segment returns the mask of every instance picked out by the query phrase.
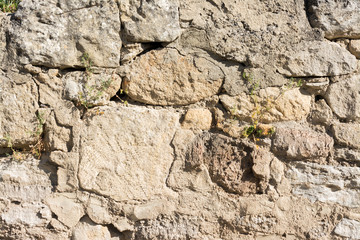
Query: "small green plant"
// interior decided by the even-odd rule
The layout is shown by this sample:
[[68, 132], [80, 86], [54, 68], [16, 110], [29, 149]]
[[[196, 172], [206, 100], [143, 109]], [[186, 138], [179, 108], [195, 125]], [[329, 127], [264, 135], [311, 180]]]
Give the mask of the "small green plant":
[[87, 74], [90, 78], [90, 74], [91, 75], [93, 71], [92, 66], [93, 63], [91, 59], [90, 58], [88, 53], [84, 53], [81, 58], [81, 61], [85, 68], [86, 75]]
[[5, 135], [4, 139], [7, 143], [7, 147], [11, 150], [12, 154], [12, 156], [11, 154], [12, 159], [19, 161], [25, 160], [26, 158], [29, 154], [39, 159], [44, 148], [43, 139], [42, 141], [43, 128], [45, 123], [44, 114], [39, 112], [38, 112], [36, 118], [37, 116], [37, 125], [35, 130], [28, 133], [35, 138], [35, 143], [32, 145], [30, 145], [30, 149], [26, 150], [23, 150], [19, 151], [19, 150], [14, 148], [13, 144], [13, 140], [9, 134]]
[[[122, 103], [126, 105], [128, 105], [128, 101], [126, 100], [124, 100], [117, 94], [114, 96]], [[122, 95], [127, 94], [127, 90], [125, 88], [125, 90], [121, 88], [120, 91], [120, 95]]]
[[302, 87], [303, 83], [303, 80], [301, 79], [297, 79], [297, 80], [293, 78], [290, 78], [289, 82], [283, 86], [283, 90], [288, 90], [299, 87]]
[[[242, 75], [243, 79], [246, 80], [250, 89], [250, 97], [254, 105], [254, 109], [250, 116], [251, 124], [247, 126], [243, 129], [242, 136], [246, 138], [252, 137], [254, 139], [255, 143], [259, 137], [266, 137], [271, 135], [275, 132], [274, 128], [267, 125], [262, 124], [262, 120], [265, 113], [269, 111], [273, 107], [274, 103], [274, 99], [271, 97], [267, 98], [265, 105], [260, 103], [258, 96], [256, 94], [260, 87], [260, 80], [254, 78], [254, 77], [251, 73], [247, 73], [244, 71]], [[268, 128], [264, 128], [265, 125]], [[233, 115], [233, 111], [231, 114]]]
[[[13, 147], [13, 141], [10, 135], [8, 135], [8, 134], [4, 136], [4, 139], [7, 143], [7, 147], [11, 150], [12, 154], [11, 157], [12, 159], [17, 161], [21, 161], [26, 159], [26, 154], [23, 153], [17, 150]], [[7, 154], [8, 156], [11, 154]]]
[[253, 78], [255, 77], [250, 73], [246, 73], [245, 70], [242, 75], [243, 79], [246, 80], [250, 88], [250, 95], [254, 95], [255, 92], [259, 89], [260, 85], [260, 81]]
[[102, 80], [98, 83], [93, 85], [85, 85], [85, 88], [83, 92], [79, 92], [79, 103], [87, 109], [91, 108], [95, 106], [95, 102], [99, 100], [110, 86], [112, 82], [112, 78], [107, 80]]
[[42, 151], [44, 150], [44, 144], [42, 138], [44, 125], [45, 123], [44, 113], [38, 112], [37, 113], [37, 126], [35, 131], [31, 133], [33, 134], [32, 135], [36, 140], [35, 144], [34, 144], [30, 146], [30, 150], [31, 154], [39, 159], [40, 159]]
[[20, 0], [0, 0], [0, 7], [3, 12], [13, 13], [17, 10], [18, 6], [18, 4], [22, 1]]
[[[82, 91], [77, 94], [79, 94], [78, 101], [79, 105], [83, 106], [87, 110], [96, 106], [96, 102], [101, 99], [102, 95], [103, 96], [107, 89], [109, 89], [114, 80], [114, 77], [110, 78], [106, 80], [99, 80], [95, 82], [95, 83], [91, 85], [90, 85], [86, 83], [93, 82], [93, 69], [92, 65], [93, 63], [91, 59], [90, 58], [88, 53], [84, 53], [81, 58], [82, 63], [85, 68], [85, 83], [86, 81], [85, 87]], [[115, 95], [122, 103], [127, 104], [127, 101], [124, 100], [117, 95]], [[126, 94], [126, 90], [120, 89], [120, 95], [125, 94]]]

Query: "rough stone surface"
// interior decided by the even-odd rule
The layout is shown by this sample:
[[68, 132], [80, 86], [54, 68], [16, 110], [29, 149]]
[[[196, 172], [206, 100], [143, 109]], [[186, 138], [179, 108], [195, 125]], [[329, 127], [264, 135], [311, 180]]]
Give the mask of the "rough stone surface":
[[360, 124], [350, 123], [337, 123], [332, 125], [332, 130], [335, 140], [336, 143], [340, 145], [346, 146], [351, 148], [360, 149]]
[[[64, 0], [58, 1], [52, 0], [47, 2], [31, 1], [23, 1], [20, 5], [19, 9], [14, 16], [13, 26], [10, 32], [10, 35], [14, 42], [10, 45], [12, 53], [16, 55], [16, 49], [21, 47], [22, 51], [18, 56], [20, 63], [65, 68], [69, 67], [84, 66], [80, 59], [84, 53], [88, 53], [94, 65], [104, 67], [118, 67], [120, 59], [121, 40], [119, 35], [120, 27], [119, 10], [115, 1], [107, 1], [103, 0], [93, 1], [88, 0], [70, 3]], [[32, 42], [27, 40], [32, 38]]]
[[360, 38], [360, 15], [360, 3], [355, 0], [343, 1], [329, 0], [331, 1], [316, 0], [308, 1], [308, 9], [310, 18], [309, 19], [312, 26], [323, 30], [326, 38], [330, 39], [339, 38]]
[[0, 15], [0, 238], [9, 240], [60, 239], [139, 240], [143, 239], [272, 240], [308, 239], [313, 240], [345, 240], [358, 238], [360, 215], [359, 83], [358, 38], [359, 3], [354, 0], [341, 1], [327, 0], [290, 1], [286, 0], [152, 0], [83, 0], [77, 1], [55, 0], [22, 0], [16, 13]]
[[291, 181], [292, 187], [292, 193], [298, 195], [306, 197], [312, 202], [317, 201], [335, 203], [343, 206], [355, 208], [360, 206], [358, 199], [360, 196], [359, 185], [360, 181], [359, 176], [360, 170], [356, 167], [336, 167], [311, 163], [297, 163], [289, 166], [289, 168], [286, 174]]
[[0, 33], [0, 67], [2, 68], [4, 64], [5, 66], [6, 61], [5, 61], [7, 53], [6, 48], [7, 44], [6, 43], [6, 34], [4, 30], [11, 24], [10, 23], [10, 16], [6, 15], [6, 14], [1, 12], [0, 15], [0, 29], [4, 29]]
[[329, 107], [324, 99], [322, 99], [317, 102], [316, 101], [310, 115], [310, 119], [311, 119], [313, 123], [318, 124], [329, 124], [333, 118], [333, 113], [330, 107]]
[[35, 143], [36, 139], [33, 133], [36, 133], [37, 123], [38, 95], [36, 84], [32, 80], [30, 76], [20, 74], [13, 72], [6, 74], [0, 72], [0, 128], [0, 147], [6, 147], [10, 144], [14, 147], [23, 147], [27, 145]]
[[360, 40], [351, 40], [349, 46], [349, 50], [358, 60], [360, 57]]
[[257, 120], [261, 122], [268, 123], [278, 121], [282, 121], [301, 120], [307, 117], [310, 111], [311, 105], [311, 96], [304, 94], [301, 90], [297, 88], [283, 91], [277, 88], [267, 88], [260, 90], [258, 95], [250, 95], [244, 93], [235, 97], [233, 97], [226, 95], [221, 95], [220, 99], [225, 108], [240, 120], [248, 121]]
[[26, 203], [19, 205], [14, 205], [10, 206], [1, 214], [1, 218], [6, 224], [11, 225], [25, 225], [30, 227], [39, 226], [43, 227], [50, 222], [51, 216], [51, 211], [46, 205], [38, 203]]
[[327, 102], [333, 111], [339, 118], [349, 120], [360, 120], [360, 90], [359, 79], [360, 75], [355, 75], [345, 76], [340, 78], [338, 82], [332, 83], [328, 88], [326, 93], [325, 98]]
[[108, 240], [112, 239], [111, 236], [110, 232], [106, 226], [97, 225], [92, 222], [88, 219], [85, 219], [85, 221], [83, 221], [76, 225], [76, 226], [73, 231], [72, 238], [74, 240]]
[[182, 127], [187, 128], [192, 128], [204, 130], [208, 130], [211, 128], [212, 120], [212, 115], [210, 111], [206, 109], [189, 109], [186, 114], [182, 123]]
[[327, 157], [333, 147], [334, 143], [333, 139], [325, 133], [320, 133], [307, 129], [283, 128], [279, 125], [276, 129], [275, 135], [272, 144], [272, 150], [277, 154], [285, 157], [289, 159], [306, 160], [304, 159]]
[[37, 165], [40, 163], [37, 161], [26, 161], [22, 163], [17, 162], [12, 160], [8, 158], [2, 158], [0, 166], [0, 188], [1, 194], [0, 198], [7, 199], [12, 201], [27, 202], [35, 202], [42, 199], [46, 198], [51, 192], [51, 183], [46, 174], [43, 170], [38, 169]]
[[360, 151], [358, 150], [352, 150], [344, 148], [339, 148], [341, 149], [336, 149], [334, 156], [334, 158], [340, 161], [355, 162], [359, 163], [360, 161]]
[[160, 200], [161, 201], [151, 201], [146, 204], [135, 206], [134, 209], [133, 213], [131, 217], [134, 219], [138, 220], [151, 219], [155, 219], [161, 214], [170, 214], [173, 209], [173, 208], [169, 202], [164, 201]]
[[307, 42], [302, 43], [296, 48], [286, 53], [285, 59], [286, 59], [281, 68], [278, 68], [279, 72], [290, 77], [302, 77], [315, 76], [319, 77], [326, 76], [334, 76], [347, 74], [355, 72], [357, 65], [356, 57], [336, 43], [329, 43], [317, 41], [315, 42]]
[[334, 230], [335, 234], [339, 235], [340, 236], [352, 239], [360, 239], [360, 222], [358, 221], [345, 218], [341, 220]]
[[121, 78], [113, 71], [97, 69], [88, 75], [86, 72], [78, 71], [70, 72], [66, 74], [63, 79], [65, 83], [65, 95], [67, 99], [71, 100], [76, 103], [83, 105], [87, 107], [92, 107], [98, 105], [105, 105], [109, 101], [111, 97], [115, 96], [121, 85]]
[[[46, 202], [51, 210], [57, 217], [59, 218], [57, 219], [70, 228], [74, 227], [79, 221], [82, 216], [84, 215], [84, 211], [82, 206], [81, 204], [77, 202], [77, 200], [73, 194], [59, 194], [50, 197], [46, 199]], [[68, 214], [71, 212], [71, 215]]]
[[107, 199], [94, 196], [90, 197], [86, 207], [86, 212], [91, 220], [96, 223], [104, 225], [109, 224], [112, 222], [112, 217], [109, 212], [108, 203]]
[[252, 149], [240, 141], [233, 140], [229, 138], [219, 135], [204, 134], [201, 138], [196, 139], [188, 150], [187, 156], [188, 155], [186, 164], [188, 168], [193, 169], [199, 168], [203, 164], [208, 167], [212, 181], [218, 184], [227, 191], [240, 194], [249, 193], [255, 193], [257, 189], [258, 179], [257, 180], [252, 172], [253, 159], [250, 155]]
[[[145, 200], [167, 193], [165, 183], [166, 177], [173, 160], [173, 154], [170, 143], [177, 127], [179, 118], [177, 114], [164, 110], [153, 110], [136, 107], [129, 108], [125, 107], [113, 108], [105, 108], [101, 109], [105, 114], [96, 116], [89, 116], [86, 120], [86, 124], [81, 139], [79, 175], [80, 185], [85, 189], [96, 192], [102, 195], [108, 196], [116, 200], [128, 200], [132, 199]], [[108, 122], [103, 120], [108, 118]]]
[[127, 39], [133, 42], [171, 42], [179, 36], [181, 31], [179, 21], [179, 2], [176, 0], [167, 0], [143, 1], [127, 0], [125, 1], [121, 1], [120, 5], [121, 15], [121, 21], [124, 27], [124, 31]]
[[140, 102], [156, 105], [183, 105], [193, 103], [216, 94], [219, 92], [224, 76], [220, 68], [210, 61], [201, 57], [185, 57], [181, 55], [175, 49], [164, 49], [151, 51], [141, 56], [130, 65], [125, 79], [125, 86], [123, 83], [123, 88], [127, 90], [127, 94], [133, 99]]

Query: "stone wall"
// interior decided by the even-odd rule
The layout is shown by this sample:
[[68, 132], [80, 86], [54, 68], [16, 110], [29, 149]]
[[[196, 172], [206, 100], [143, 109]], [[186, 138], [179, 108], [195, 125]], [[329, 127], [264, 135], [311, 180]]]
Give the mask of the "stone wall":
[[23, 0], [14, 14], [0, 13], [0, 239], [71, 239], [75, 240], [166, 239], [229, 239], [289, 240], [302, 239], [327, 240], [360, 239], [360, 31], [360, 3], [356, 0], [308, 0], [302, 1], [272, 0], [43, 0]]

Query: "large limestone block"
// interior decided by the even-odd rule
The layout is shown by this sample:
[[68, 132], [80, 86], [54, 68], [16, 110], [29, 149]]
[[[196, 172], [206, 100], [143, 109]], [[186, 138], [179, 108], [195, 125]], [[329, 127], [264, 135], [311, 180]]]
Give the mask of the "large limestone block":
[[339, 118], [349, 120], [359, 120], [360, 118], [360, 74], [349, 76], [345, 76], [339, 79], [339, 81], [331, 84], [328, 88], [326, 93], [325, 98], [327, 102], [333, 111]]
[[121, 2], [120, 6], [121, 12], [121, 21], [124, 27], [124, 31], [129, 41], [136, 42], [170, 42], [174, 40], [179, 36], [181, 31], [179, 21], [179, 6], [178, 0], [162, 0], [148, 1], [126, 0]]
[[333, 125], [332, 126], [332, 132], [334, 136], [335, 140], [337, 144], [352, 148], [360, 149], [360, 124], [352, 123], [337, 123]]
[[127, 94], [133, 99], [140, 102], [156, 105], [183, 105], [193, 103], [218, 93], [224, 79], [224, 75], [220, 68], [210, 61], [201, 57], [182, 56], [176, 49], [164, 49], [157, 51], [151, 51], [141, 56], [132, 63], [127, 71], [126, 81], [124, 88], [127, 89]]
[[322, 29], [325, 33], [325, 37], [329, 39], [342, 38], [360, 38], [360, 2], [357, 0], [349, 0], [345, 1], [329, 0], [326, 1], [322, 0], [310, 0], [308, 4], [309, 19], [312, 26], [318, 28]]
[[21, 49], [20, 57], [20, 63], [64, 68], [69, 67], [82, 66], [81, 57], [85, 52], [88, 53], [94, 65], [105, 67], [117, 67], [119, 64], [120, 56], [121, 40], [119, 35], [120, 29], [119, 9], [115, 1], [111, 0], [107, 1], [103, 0], [92, 1], [88, 0], [82, 1], [67, 1], [63, 0], [59, 1], [52, 0], [48, 1], [40, 1], [31, 0], [27, 1], [22, 1], [18, 10], [14, 16], [13, 27], [10, 32], [10, 36], [13, 41], [11, 44], [11, 50], [14, 54]]
[[85, 118], [86, 123], [81, 140], [79, 172], [80, 187], [117, 200], [128, 200], [132, 199], [145, 200], [160, 195], [165, 195], [169, 193], [166, 187], [165, 182], [169, 172], [170, 167], [173, 161], [173, 150], [170, 143], [178, 125], [179, 115], [165, 110], [154, 110], [138, 107], [120, 107], [116, 108], [102, 107], [103, 114], [92, 116]]
[[276, 1], [246, 0], [239, 2], [229, 0], [217, 1], [212, 1], [201, 0], [197, 1], [181, 1], [180, 6], [180, 18], [185, 28], [184, 32], [181, 37], [181, 44], [185, 47], [194, 47], [213, 52], [227, 59], [236, 61], [249, 63], [255, 67], [270, 65], [274, 62], [268, 62], [269, 58], [272, 58], [275, 51], [283, 51], [285, 46], [293, 46], [310, 26], [307, 22], [306, 14], [303, 10], [303, 2], [299, 1], [290, 2], [285, 0]]
[[38, 95], [37, 86], [30, 76], [11, 72], [6, 75], [0, 72], [0, 147], [7, 147], [10, 141], [13, 147], [25, 147], [36, 142], [37, 138], [35, 132], [37, 131], [38, 121], [37, 117], [38, 101]]
[[220, 100], [226, 109], [240, 120], [251, 121], [257, 120], [259, 122], [267, 123], [281, 121], [301, 120], [306, 118], [310, 111], [311, 107], [311, 96], [302, 92], [299, 88], [292, 89], [283, 91], [278, 88], [267, 88], [260, 90], [258, 95], [251, 95], [243, 93], [234, 97], [227, 95], [221, 95]]
[[325, 133], [319, 133], [309, 129], [304, 129], [288, 128], [285, 126], [278, 126], [276, 130], [272, 145], [272, 149], [277, 155], [285, 157], [289, 159], [293, 159], [302, 160], [312, 158], [323, 158], [327, 157], [330, 152], [333, 148], [334, 141], [330, 136]]
[[358, 199], [360, 198], [360, 189], [359, 191], [360, 183], [360, 169], [356, 167], [339, 167], [324, 165], [313, 163], [304, 163], [300, 162], [295, 164], [290, 165], [288, 170], [285, 176], [290, 180], [292, 187], [292, 194], [303, 196], [307, 198], [312, 202], [319, 201], [327, 203], [336, 203], [343, 206], [350, 207], [359, 207], [360, 203]]
[[290, 77], [304, 77], [315, 76], [319, 77], [326, 76], [334, 76], [348, 74], [353, 72], [356, 70], [357, 64], [356, 57], [336, 43], [321, 41], [313, 41], [311, 42], [301, 42], [289, 51], [285, 53], [285, 61], [283, 60], [278, 68], [279, 72]]

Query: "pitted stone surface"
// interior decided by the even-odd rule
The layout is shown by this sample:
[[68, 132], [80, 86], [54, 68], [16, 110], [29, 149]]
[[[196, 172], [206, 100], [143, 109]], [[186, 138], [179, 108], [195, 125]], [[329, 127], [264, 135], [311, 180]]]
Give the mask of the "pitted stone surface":
[[341, 119], [345, 119], [349, 121], [358, 120], [360, 119], [360, 86], [359, 82], [360, 74], [354, 75], [346, 75], [339, 78], [337, 82], [330, 84], [325, 95], [327, 102], [335, 114]]
[[360, 5], [359, 1], [355, 0], [340, 1], [332, 0], [309, 0], [308, 3], [308, 10], [310, 18], [309, 19], [312, 26], [323, 30], [326, 38], [330, 39], [341, 38], [360, 38]]
[[126, 0], [120, 2], [121, 17], [121, 21], [124, 27], [124, 31], [127, 39], [133, 42], [172, 42], [179, 36], [181, 31], [179, 21], [179, 4], [178, 0], [164, 0], [146, 1]]
[[[178, 125], [179, 115], [166, 110], [157, 110], [145, 109], [138, 107], [125, 107], [113, 108], [105, 107], [100, 109], [105, 113], [101, 115], [89, 116], [85, 119], [86, 123], [81, 139], [79, 173], [80, 187], [117, 200], [128, 200], [132, 199], [145, 200], [168, 193], [165, 182], [167, 176], [174, 157], [170, 143]], [[108, 122], [103, 120], [108, 118]]]
[[277, 154], [285, 157], [289, 159], [303, 160], [311, 158], [324, 158], [328, 156], [333, 147], [334, 143], [333, 139], [325, 133], [319, 133], [312, 130], [307, 129], [283, 128], [280, 125], [276, 130], [272, 145], [272, 150]]
[[286, 174], [292, 185], [292, 194], [303, 196], [313, 202], [318, 201], [330, 203], [336, 203], [343, 206], [355, 208], [359, 207], [360, 205], [358, 200], [360, 196], [360, 189], [359, 191], [360, 181], [359, 177], [360, 171], [357, 167], [337, 167], [317, 164], [315, 163], [299, 163], [291, 164]]
[[18, 10], [14, 16], [13, 26], [10, 31], [10, 35], [13, 40], [10, 45], [10, 51], [16, 56], [16, 48], [21, 48], [22, 50], [18, 57], [21, 64], [29, 64], [63, 68], [72, 67], [83, 66], [81, 58], [84, 53], [88, 53], [94, 65], [102, 67], [118, 67], [120, 59], [121, 40], [119, 34], [120, 28], [119, 9], [115, 1], [111, 0], [84, 1], [70, 2], [64, 0], [58, 1], [53, 0], [47, 1], [32, 1], [22, 1]]
[[191, 169], [199, 168], [203, 164], [208, 168], [212, 181], [218, 184], [226, 190], [232, 193], [243, 194], [256, 192], [258, 181], [252, 172], [253, 159], [250, 155], [251, 151], [250, 147], [238, 140], [234, 140], [224, 136], [213, 134], [205, 134], [202, 136], [197, 138], [192, 144], [187, 151], [186, 166]]
[[184, 105], [196, 102], [216, 94], [219, 92], [224, 78], [224, 75], [220, 68], [210, 61], [201, 57], [181, 56], [176, 49], [164, 49], [151, 51], [141, 56], [130, 65], [124, 80], [123, 88], [127, 90], [127, 94], [133, 99], [140, 102], [156, 105]]

